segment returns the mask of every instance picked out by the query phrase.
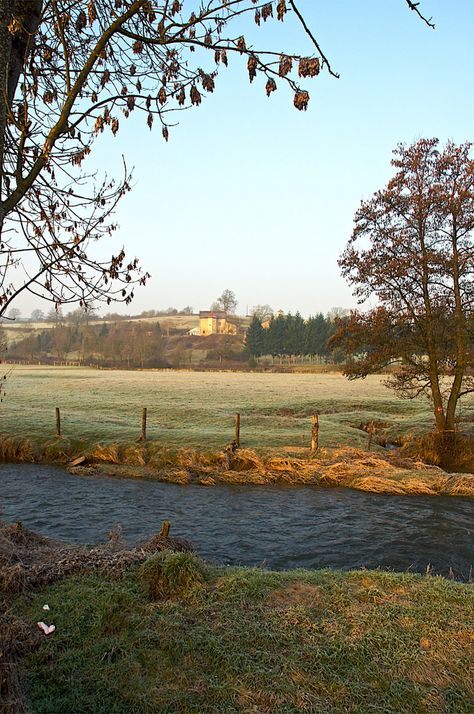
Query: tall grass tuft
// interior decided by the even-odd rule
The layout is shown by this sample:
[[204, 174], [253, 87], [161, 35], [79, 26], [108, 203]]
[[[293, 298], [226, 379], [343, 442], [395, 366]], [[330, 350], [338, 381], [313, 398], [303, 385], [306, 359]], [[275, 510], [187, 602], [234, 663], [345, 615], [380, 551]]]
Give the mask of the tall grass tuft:
[[0, 460], [7, 462], [32, 462], [39, 461], [42, 456], [41, 449], [30, 439], [20, 436], [5, 434], [0, 434]]
[[415, 438], [407, 438], [403, 446], [402, 453], [429, 464], [439, 466], [449, 471], [455, 471], [474, 472], [474, 437], [457, 433], [448, 436], [435, 432], [431, 432]]
[[169, 551], [162, 551], [152, 556], [140, 567], [139, 576], [142, 583], [146, 586], [150, 600], [164, 600], [176, 598], [186, 598], [201, 588], [206, 579], [206, 569], [204, 563], [194, 554], [186, 552], [176, 553]]

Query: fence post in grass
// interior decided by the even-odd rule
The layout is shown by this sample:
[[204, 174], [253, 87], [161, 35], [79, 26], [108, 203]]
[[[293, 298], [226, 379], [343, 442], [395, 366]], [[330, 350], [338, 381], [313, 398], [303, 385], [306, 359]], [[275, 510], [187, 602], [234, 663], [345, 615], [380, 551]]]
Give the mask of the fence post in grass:
[[370, 426], [369, 424], [368, 437], [367, 450], [370, 451], [371, 449], [373, 438], [375, 428], [374, 426], [374, 422], [371, 422]]
[[147, 414], [147, 408], [143, 407], [145, 408], [142, 408], [141, 429], [141, 435], [140, 440], [144, 441], [146, 440], [146, 436]]
[[316, 414], [312, 416], [312, 428], [311, 447], [311, 451], [314, 452], [318, 450], [319, 422], [319, 416]]
[[60, 411], [59, 407], [55, 407], [56, 419], [56, 436], [60, 437], [61, 435], [61, 426], [60, 415]]
[[236, 413], [235, 416], [235, 441], [238, 448], [240, 445], [240, 413]]

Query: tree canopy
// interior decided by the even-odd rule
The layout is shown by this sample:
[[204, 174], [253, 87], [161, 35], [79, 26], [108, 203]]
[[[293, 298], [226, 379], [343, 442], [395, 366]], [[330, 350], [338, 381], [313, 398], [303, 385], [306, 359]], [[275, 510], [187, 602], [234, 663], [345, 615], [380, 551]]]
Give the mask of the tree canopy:
[[461, 397], [474, 390], [474, 185], [474, 163], [471, 143], [456, 145], [451, 141], [441, 148], [438, 139], [422, 139], [409, 146], [401, 144], [395, 149], [392, 164], [397, 171], [386, 187], [376, 192], [370, 200], [362, 202], [356, 214], [353, 234], [339, 262], [343, 274], [362, 303], [375, 296], [379, 304], [364, 314], [355, 310], [349, 318], [340, 318], [332, 344], [340, 344], [352, 357], [346, 365], [346, 374], [351, 378], [360, 378], [395, 363], [396, 369], [386, 380], [401, 396], [412, 398], [424, 393], [431, 397], [437, 431], [447, 436], [455, 434], [456, 408]]

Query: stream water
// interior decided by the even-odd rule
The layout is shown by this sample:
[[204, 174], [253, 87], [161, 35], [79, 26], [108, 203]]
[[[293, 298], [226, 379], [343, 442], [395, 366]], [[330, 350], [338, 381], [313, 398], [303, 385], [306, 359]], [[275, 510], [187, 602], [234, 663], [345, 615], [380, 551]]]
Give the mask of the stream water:
[[425, 572], [428, 565], [433, 572], [465, 580], [470, 578], [474, 561], [474, 501], [452, 497], [401, 497], [365, 493], [342, 489], [323, 489], [315, 487], [233, 486], [204, 487], [95, 476], [74, 477], [61, 469], [48, 466], [2, 464], [0, 468], [0, 520], [19, 521], [36, 532], [76, 543], [96, 543], [107, 539], [108, 531], [116, 524], [122, 524], [125, 539], [132, 544], [145, 539], [159, 530], [164, 519], [172, 521], [171, 535], [187, 538], [204, 558], [223, 564], [261, 565], [275, 569], [330, 567], [348, 569], [364, 567], [419, 572]]

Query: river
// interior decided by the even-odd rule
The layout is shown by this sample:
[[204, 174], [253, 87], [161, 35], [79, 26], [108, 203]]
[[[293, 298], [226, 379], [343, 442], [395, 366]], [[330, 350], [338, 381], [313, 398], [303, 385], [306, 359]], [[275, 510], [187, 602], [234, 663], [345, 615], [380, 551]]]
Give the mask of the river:
[[465, 580], [470, 578], [474, 561], [474, 501], [454, 497], [402, 497], [340, 489], [323, 489], [315, 487], [227, 486], [204, 487], [95, 476], [73, 476], [59, 468], [41, 465], [3, 464], [0, 468], [0, 518], [12, 522], [19, 520], [26, 526], [39, 533], [74, 543], [96, 543], [106, 540], [108, 530], [121, 523], [126, 541], [133, 545], [158, 531], [164, 518], [172, 522], [171, 534], [189, 539], [203, 557], [216, 563], [266, 567], [278, 570], [296, 568], [381, 568], [399, 571], [425, 572], [428, 566], [433, 572]]

